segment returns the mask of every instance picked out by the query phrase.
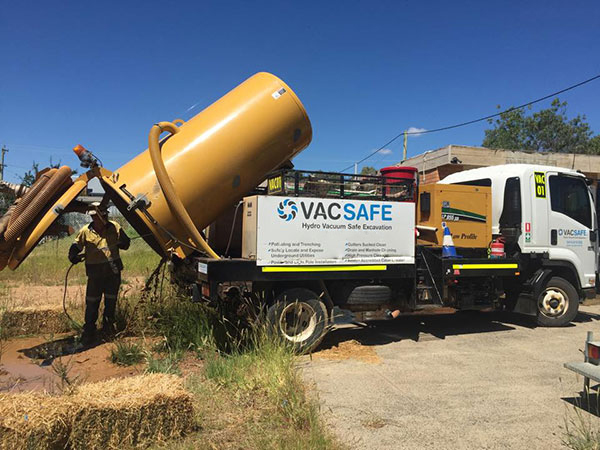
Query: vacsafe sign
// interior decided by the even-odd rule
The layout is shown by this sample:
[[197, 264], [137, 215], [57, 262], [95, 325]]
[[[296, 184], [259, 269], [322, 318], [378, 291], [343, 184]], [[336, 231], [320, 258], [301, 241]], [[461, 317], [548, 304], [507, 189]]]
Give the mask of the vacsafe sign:
[[335, 264], [391, 263], [414, 263], [415, 215], [415, 204], [411, 203], [292, 197], [258, 196], [257, 201], [257, 211], [256, 256], [258, 265], [312, 265]]

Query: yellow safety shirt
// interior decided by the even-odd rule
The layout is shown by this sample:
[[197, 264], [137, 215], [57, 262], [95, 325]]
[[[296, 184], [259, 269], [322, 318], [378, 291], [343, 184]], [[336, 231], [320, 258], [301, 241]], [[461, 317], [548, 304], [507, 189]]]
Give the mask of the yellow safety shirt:
[[116, 266], [120, 272], [123, 267], [120, 257], [118, 245], [120, 236], [124, 232], [119, 224], [112, 221], [108, 221], [106, 226], [102, 233], [98, 233], [93, 227], [91, 223], [84, 226], [79, 232], [75, 240], [75, 244], [79, 247], [80, 250], [84, 250], [86, 267], [88, 274], [92, 266], [101, 264], [106, 265], [113, 261], [112, 266]]

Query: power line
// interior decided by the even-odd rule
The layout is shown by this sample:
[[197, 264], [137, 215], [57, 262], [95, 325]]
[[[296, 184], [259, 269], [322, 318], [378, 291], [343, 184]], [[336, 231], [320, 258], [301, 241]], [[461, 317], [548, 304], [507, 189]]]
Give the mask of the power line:
[[600, 74], [599, 74], [588, 79], [542, 97], [518, 106], [512, 107], [500, 112], [476, 119], [456, 124], [429, 130], [408, 132], [403, 131], [395, 136], [383, 145], [359, 161], [341, 170], [342, 173], [351, 168], [356, 164], [360, 164], [373, 156], [382, 150], [402, 136], [407, 135], [420, 135], [444, 131], [469, 125], [494, 118], [506, 113], [532, 105], [581, 86], [600, 78]]

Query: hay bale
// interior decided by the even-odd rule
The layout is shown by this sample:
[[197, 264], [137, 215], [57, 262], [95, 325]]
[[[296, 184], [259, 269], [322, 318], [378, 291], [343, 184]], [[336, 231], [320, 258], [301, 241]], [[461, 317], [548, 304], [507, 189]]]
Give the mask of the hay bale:
[[150, 374], [128, 378], [107, 380], [102, 382], [81, 385], [73, 395], [52, 396], [45, 393], [0, 394], [0, 450], [40, 449], [44, 450], [69, 448], [76, 449], [113, 449], [127, 447], [146, 446], [151, 443], [181, 437], [194, 427], [194, 413], [191, 395], [184, 390], [182, 379], [174, 375]]
[[62, 308], [56, 307], [20, 307], [2, 312], [0, 318], [0, 329], [3, 337], [5, 338], [22, 335], [33, 335], [43, 333], [63, 333], [71, 331], [68, 320], [64, 314]]
[[190, 394], [184, 390], [181, 378], [173, 375], [157, 374], [150, 374], [133, 377], [82, 385], [72, 398], [75, 407], [69, 442], [72, 449], [113, 448], [143, 446], [153, 442], [180, 437], [193, 428], [194, 422], [194, 411]]
[[69, 434], [70, 410], [68, 401], [57, 401], [57, 398], [44, 394], [20, 393], [22, 394], [0, 394], [0, 449], [5, 450], [38, 449], [62, 449], [66, 447]]

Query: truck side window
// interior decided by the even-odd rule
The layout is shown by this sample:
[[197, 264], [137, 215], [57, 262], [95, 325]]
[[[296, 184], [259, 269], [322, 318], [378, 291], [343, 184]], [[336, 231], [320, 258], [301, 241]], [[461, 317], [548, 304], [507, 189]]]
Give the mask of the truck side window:
[[501, 228], [513, 228], [520, 227], [522, 219], [520, 180], [519, 177], [511, 177], [506, 180], [502, 213], [499, 220], [499, 224]]
[[474, 186], [491, 187], [492, 184], [491, 179], [487, 178], [486, 179], [482, 179], [466, 181], [454, 183], [451, 184], [455, 184], [469, 186]]
[[558, 212], [564, 214], [580, 223], [588, 228], [592, 228], [592, 221], [589, 197], [587, 187], [583, 180], [575, 177], [563, 176], [550, 176], [549, 181], [551, 205], [552, 211]]

